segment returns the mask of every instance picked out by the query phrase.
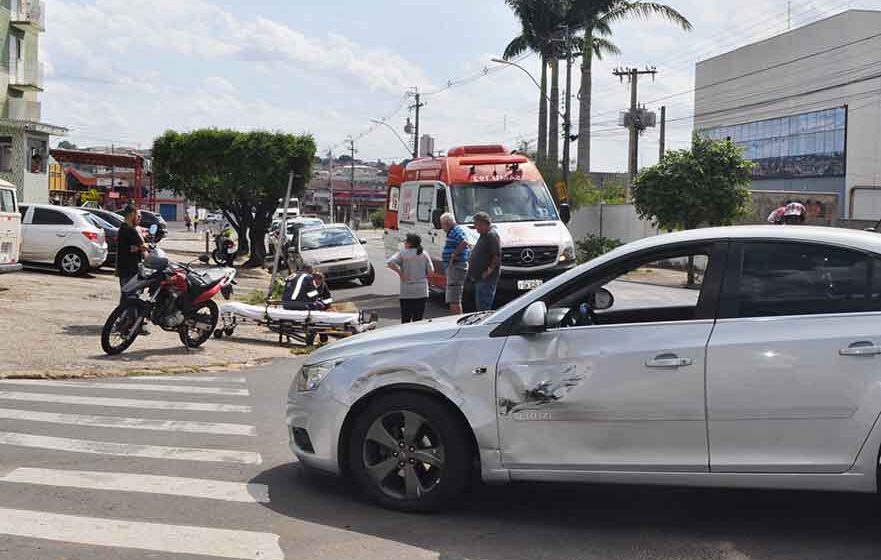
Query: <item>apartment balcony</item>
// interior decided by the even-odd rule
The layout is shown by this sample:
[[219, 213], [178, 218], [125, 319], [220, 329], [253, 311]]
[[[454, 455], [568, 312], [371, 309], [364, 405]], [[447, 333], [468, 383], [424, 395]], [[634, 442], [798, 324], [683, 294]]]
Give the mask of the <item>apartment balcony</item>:
[[41, 116], [41, 106], [40, 102], [28, 101], [21, 98], [14, 98], [10, 97], [8, 100], [8, 120], [28, 122], [40, 122]]
[[43, 63], [39, 62], [30, 64], [25, 64], [19, 61], [11, 66], [9, 72], [9, 87], [24, 91], [43, 91], [43, 86], [44, 68]]
[[17, 6], [13, 6], [10, 17], [10, 24], [20, 29], [35, 28], [40, 31], [45, 31], [45, 3], [41, 0], [18, 0]]

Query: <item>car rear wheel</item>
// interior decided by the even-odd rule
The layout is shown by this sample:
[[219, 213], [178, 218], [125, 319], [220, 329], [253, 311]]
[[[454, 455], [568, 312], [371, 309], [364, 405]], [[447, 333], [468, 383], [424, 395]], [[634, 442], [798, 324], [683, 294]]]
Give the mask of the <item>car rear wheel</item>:
[[60, 272], [67, 276], [80, 276], [85, 275], [88, 271], [90, 266], [87, 257], [81, 250], [74, 248], [66, 248], [57, 256], [57, 265]]
[[348, 457], [350, 470], [358, 486], [373, 500], [383, 506], [404, 511], [431, 511], [439, 508], [460, 494], [468, 481], [471, 455], [469, 440], [458, 418], [439, 401], [431, 397], [416, 393], [394, 393], [377, 398], [355, 419], [349, 441]]

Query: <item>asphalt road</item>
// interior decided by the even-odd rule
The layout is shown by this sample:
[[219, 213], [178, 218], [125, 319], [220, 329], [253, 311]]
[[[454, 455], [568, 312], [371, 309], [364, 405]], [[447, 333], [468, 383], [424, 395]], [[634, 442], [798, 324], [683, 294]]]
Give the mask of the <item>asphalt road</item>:
[[838, 494], [536, 484], [473, 488], [452, 511], [433, 515], [410, 515], [378, 509], [360, 499], [343, 480], [304, 476], [288, 450], [283, 420], [284, 396], [299, 360], [290, 359], [259, 369], [211, 377], [27, 383], [0, 381], [0, 557], [13, 559], [124, 560], [151, 558], [190, 560], [218, 557], [253, 559], [421, 558], [510, 560], [523, 559], [667, 559], [671, 560], [822, 559], [877, 559], [881, 553], [880, 508], [874, 496]]

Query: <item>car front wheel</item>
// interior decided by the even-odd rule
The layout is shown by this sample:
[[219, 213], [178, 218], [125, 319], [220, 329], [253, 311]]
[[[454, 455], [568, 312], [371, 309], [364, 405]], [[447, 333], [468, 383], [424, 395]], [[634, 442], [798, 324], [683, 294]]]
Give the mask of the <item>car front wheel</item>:
[[355, 419], [349, 441], [348, 457], [350, 470], [358, 486], [373, 500], [383, 506], [404, 511], [431, 511], [439, 508], [460, 494], [468, 481], [471, 452], [468, 438], [460, 421], [449, 409], [436, 399], [421, 393], [394, 393], [377, 398]]

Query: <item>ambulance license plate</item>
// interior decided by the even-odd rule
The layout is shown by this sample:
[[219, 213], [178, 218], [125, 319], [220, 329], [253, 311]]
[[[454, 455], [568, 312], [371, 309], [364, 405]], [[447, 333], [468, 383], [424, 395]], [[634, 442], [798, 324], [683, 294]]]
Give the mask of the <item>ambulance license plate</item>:
[[517, 280], [517, 289], [526, 291], [531, 290], [540, 286], [543, 284], [543, 280], [539, 279], [532, 279], [528, 280]]

